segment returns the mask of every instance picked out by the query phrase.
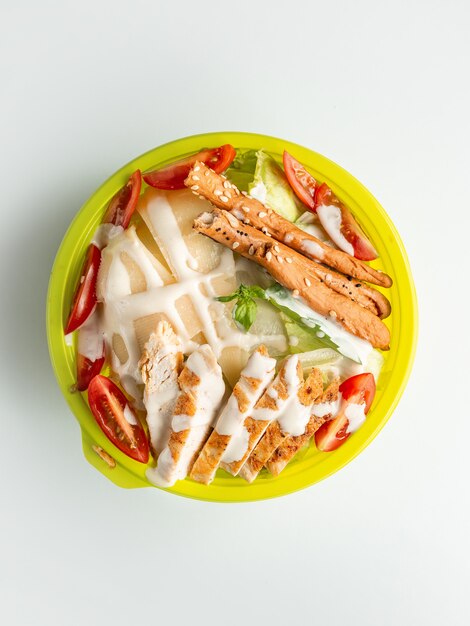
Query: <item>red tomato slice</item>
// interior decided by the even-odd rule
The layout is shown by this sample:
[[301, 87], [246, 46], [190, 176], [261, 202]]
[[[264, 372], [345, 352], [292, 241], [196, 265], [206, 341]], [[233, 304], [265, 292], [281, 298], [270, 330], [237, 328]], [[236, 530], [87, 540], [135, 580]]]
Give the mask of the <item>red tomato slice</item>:
[[184, 181], [187, 177], [192, 167], [197, 161], [201, 161], [217, 173], [220, 173], [227, 169], [236, 156], [236, 152], [233, 146], [228, 143], [217, 148], [203, 150], [180, 161], [176, 162], [161, 169], [144, 174], [143, 179], [149, 185], [156, 188], [166, 190], [175, 190], [185, 188]]
[[101, 255], [100, 251], [95, 245], [91, 244], [88, 249], [78, 285], [77, 285], [71, 310], [65, 330], [65, 334], [72, 332], [81, 326], [88, 318], [92, 312], [96, 304], [96, 282], [101, 259]]
[[375, 380], [373, 374], [369, 373], [364, 373], [351, 377], [346, 380], [339, 386], [339, 390], [342, 394], [342, 398], [350, 403], [360, 404], [365, 402], [365, 407], [364, 412], [367, 414], [375, 396], [376, 390]]
[[285, 172], [290, 185], [297, 196], [310, 210], [315, 211], [315, 191], [317, 187], [317, 182], [311, 174], [295, 159], [286, 151], [283, 152], [283, 163]]
[[91, 410], [98, 424], [110, 441], [125, 454], [138, 462], [147, 463], [149, 458], [149, 443], [145, 432], [127, 399], [120, 389], [108, 378], [98, 374], [91, 380], [88, 390], [88, 399]]
[[121, 226], [126, 229], [135, 210], [141, 190], [142, 178], [140, 170], [136, 170], [130, 177], [127, 183], [115, 195], [110, 202], [104, 217], [103, 223], [111, 223], [117, 226]]
[[76, 387], [78, 391], [85, 391], [89, 386], [91, 380], [101, 372], [105, 361], [105, 356], [93, 361], [92, 361], [79, 353], [77, 355], [77, 383]]
[[370, 373], [365, 373], [351, 377], [342, 383], [339, 388], [342, 394], [342, 401], [340, 409], [337, 415], [332, 419], [324, 423], [315, 434], [315, 442], [318, 449], [325, 452], [333, 451], [339, 447], [348, 439], [351, 434], [348, 430], [349, 421], [345, 413], [348, 405], [353, 404], [365, 404], [364, 413], [367, 414], [374, 399], [376, 388], [374, 376]]
[[[343, 236], [351, 245], [353, 249], [355, 258], [362, 260], [369, 261], [377, 258], [378, 254], [372, 244], [366, 236], [347, 207], [339, 200], [326, 183], [322, 183], [317, 189], [315, 195], [315, 209], [320, 206], [334, 206], [338, 207], [341, 213], [341, 219], [340, 232]], [[332, 229], [331, 225], [325, 222], [321, 211], [317, 212], [318, 216], [323, 226], [330, 237], [338, 247], [341, 247], [341, 240], [337, 238], [336, 234]]]

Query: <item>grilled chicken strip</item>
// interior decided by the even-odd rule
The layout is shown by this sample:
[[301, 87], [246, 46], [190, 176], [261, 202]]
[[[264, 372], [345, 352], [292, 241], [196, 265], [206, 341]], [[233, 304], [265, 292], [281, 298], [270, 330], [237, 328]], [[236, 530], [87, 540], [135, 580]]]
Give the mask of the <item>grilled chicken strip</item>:
[[390, 332], [381, 319], [369, 310], [361, 306], [347, 297], [335, 291], [318, 277], [311, 269], [311, 261], [283, 244], [275, 241], [258, 230], [242, 223], [231, 213], [215, 208], [212, 213], [205, 212], [194, 221], [195, 230], [223, 244], [262, 266], [281, 284], [303, 298], [310, 307], [322, 315], [329, 316], [339, 323], [349, 332], [368, 341], [375, 347], [385, 350], [389, 348]]
[[298, 391], [287, 405], [281, 415], [269, 425], [265, 433], [241, 469], [239, 475], [249, 482], [253, 482], [276, 449], [290, 436], [302, 436], [309, 422], [313, 404], [317, 398], [322, 395], [323, 388], [322, 375], [320, 370], [314, 368]]
[[237, 475], [254, 448], [272, 421], [278, 417], [298, 390], [303, 381], [303, 373], [301, 364], [297, 355], [292, 355], [284, 361], [278, 374], [274, 380], [267, 388], [256, 404], [250, 416], [245, 418], [241, 431], [233, 438], [225, 452], [220, 466], [233, 475]]
[[256, 403], [274, 376], [275, 372], [276, 360], [270, 357], [265, 346], [261, 345], [252, 354], [242, 372], [225, 407], [219, 417], [214, 429], [195, 462], [189, 476], [198, 482], [205, 484], [212, 482], [223, 455], [231, 440], [243, 426], [244, 421], [252, 411]]
[[238, 218], [269, 235], [309, 258], [333, 268], [346, 275], [384, 287], [391, 287], [392, 279], [385, 273], [377, 270], [344, 252], [331, 247], [310, 234], [305, 232], [271, 209], [267, 208], [259, 201], [241, 193], [238, 189], [221, 175], [217, 174], [203, 163], [199, 162], [194, 165], [185, 182], [186, 186], [205, 198], [217, 207], [231, 212]]
[[148, 425], [150, 437], [150, 443], [153, 455], [157, 457], [168, 442], [170, 436], [171, 426], [170, 422], [179, 392], [178, 378], [183, 366], [183, 357], [180, 340], [168, 322], [160, 321], [155, 332], [151, 334], [144, 347], [139, 366], [145, 387], [144, 394], [144, 404], [147, 411], [146, 421]]
[[206, 344], [201, 346], [189, 356], [178, 379], [180, 389], [171, 418], [171, 430], [169, 440], [158, 459], [156, 468], [147, 470], [147, 478], [156, 485], [163, 487], [170, 487], [178, 480], [183, 479], [188, 475], [196, 458], [208, 437], [215, 418], [220, 409], [225, 390], [221, 369], [210, 346]]
[[337, 410], [339, 380], [334, 380], [316, 400], [313, 406], [311, 416], [304, 433], [298, 436], [290, 436], [283, 440], [283, 441], [270, 457], [266, 464], [268, 471], [277, 477], [280, 473], [303, 446], [308, 443], [315, 433], [325, 421], [331, 419]]

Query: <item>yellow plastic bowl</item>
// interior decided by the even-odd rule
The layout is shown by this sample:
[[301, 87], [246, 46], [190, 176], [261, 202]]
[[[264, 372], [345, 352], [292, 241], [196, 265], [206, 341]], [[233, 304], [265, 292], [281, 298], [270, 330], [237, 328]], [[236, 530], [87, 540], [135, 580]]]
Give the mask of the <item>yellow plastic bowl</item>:
[[[146, 466], [132, 460], [115, 448], [98, 427], [87, 405], [86, 395], [69, 391], [75, 381], [75, 348], [65, 344], [63, 329], [69, 311], [74, 288], [87, 246], [111, 198], [138, 167], [143, 171], [161, 166], [207, 147], [230, 143], [238, 149], [264, 149], [280, 161], [284, 148], [308, 167], [316, 178], [329, 184], [353, 211], [381, 256], [373, 265], [391, 275], [394, 281], [392, 288], [385, 291], [392, 304], [393, 313], [386, 321], [391, 331], [391, 349], [385, 355], [385, 362], [378, 385], [376, 399], [364, 425], [337, 450], [329, 453], [318, 452], [313, 443], [298, 454], [277, 479], [264, 472], [251, 485], [220, 470], [211, 486], [205, 486], [188, 479], [178, 482], [169, 491], [174, 494], [208, 501], [227, 502], [253, 501], [281, 496], [312, 485], [343, 467], [365, 448], [380, 431], [393, 412], [403, 392], [411, 370], [417, 341], [417, 303], [411, 271], [403, 245], [395, 228], [384, 210], [364, 186], [342, 168], [323, 156], [299, 145], [265, 135], [231, 132], [219, 132], [183, 138], [156, 148], [133, 160], [110, 177], [92, 196], [80, 210], [67, 231], [56, 257], [51, 276], [47, 300], [47, 327], [50, 355], [59, 386], [81, 427], [84, 455], [92, 465], [117, 485], [128, 488], [151, 486], [145, 476]], [[93, 444], [100, 446], [116, 460], [116, 467], [112, 469], [93, 451]]]

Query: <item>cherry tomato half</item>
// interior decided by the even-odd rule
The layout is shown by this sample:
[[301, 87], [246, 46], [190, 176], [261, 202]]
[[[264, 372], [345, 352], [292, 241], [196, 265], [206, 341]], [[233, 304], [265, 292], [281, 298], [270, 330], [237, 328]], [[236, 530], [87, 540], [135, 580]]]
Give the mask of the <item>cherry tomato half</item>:
[[[351, 244], [355, 258], [362, 260], [369, 261], [377, 258], [378, 254], [372, 244], [362, 230], [352, 214], [349, 210], [337, 197], [326, 183], [322, 183], [317, 189], [315, 195], [315, 209], [322, 225], [332, 240], [341, 248], [342, 244], [344, 249], [344, 239]], [[341, 214], [341, 222], [338, 229], [335, 223], [325, 221], [324, 215], [322, 210], [316, 210], [321, 206], [332, 206], [337, 206]], [[338, 237], [340, 233], [344, 238]]]
[[185, 188], [184, 182], [188, 175], [193, 165], [198, 161], [202, 162], [217, 173], [225, 171], [235, 158], [236, 152], [233, 146], [228, 143], [217, 148], [203, 150], [182, 160], [178, 161], [163, 168], [144, 174], [143, 179], [149, 185], [156, 188], [166, 190], [174, 190]]
[[340, 385], [339, 389], [342, 394], [342, 402], [338, 414], [332, 419], [324, 423], [315, 434], [315, 442], [318, 449], [324, 452], [329, 452], [334, 450], [341, 446], [350, 436], [352, 432], [348, 432], [349, 420], [346, 414], [347, 406], [353, 404], [360, 405], [364, 405], [364, 414], [367, 414], [374, 399], [376, 388], [374, 376], [370, 373], [364, 373], [349, 378]]
[[130, 177], [128, 181], [115, 195], [110, 202], [104, 217], [103, 223], [111, 223], [117, 226], [121, 226], [126, 229], [134, 212], [140, 195], [142, 180], [142, 176], [140, 170], [136, 170]]
[[100, 251], [95, 245], [91, 244], [88, 249], [78, 284], [75, 291], [72, 307], [65, 330], [65, 334], [72, 332], [81, 326], [88, 318], [93, 311], [96, 304], [96, 282], [101, 259], [101, 255]]
[[91, 381], [88, 388], [88, 399], [91, 410], [98, 424], [110, 441], [125, 454], [138, 462], [147, 463], [149, 458], [149, 444], [146, 434], [135, 413], [122, 391], [108, 378], [98, 374]]
[[285, 172], [290, 185], [297, 196], [310, 210], [315, 211], [315, 191], [317, 187], [317, 182], [313, 176], [306, 170], [304, 166], [295, 159], [286, 151], [283, 152], [283, 163]]

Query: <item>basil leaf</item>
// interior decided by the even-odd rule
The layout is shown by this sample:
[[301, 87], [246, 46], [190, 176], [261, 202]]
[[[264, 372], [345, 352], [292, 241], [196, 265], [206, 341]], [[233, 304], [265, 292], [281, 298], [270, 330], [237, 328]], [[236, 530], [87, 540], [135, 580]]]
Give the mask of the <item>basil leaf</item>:
[[217, 301], [224, 302], [228, 302], [233, 300], [234, 299], [239, 297], [238, 289], [237, 291], [229, 295], [215, 298]]
[[233, 319], [241, 325], [248, 331], [252, 325], [256, 318], [257, 310], [257, 306], [256, 301], [249, 297], [244, 297], [238, 299], [237, 303], [233, 311]]

